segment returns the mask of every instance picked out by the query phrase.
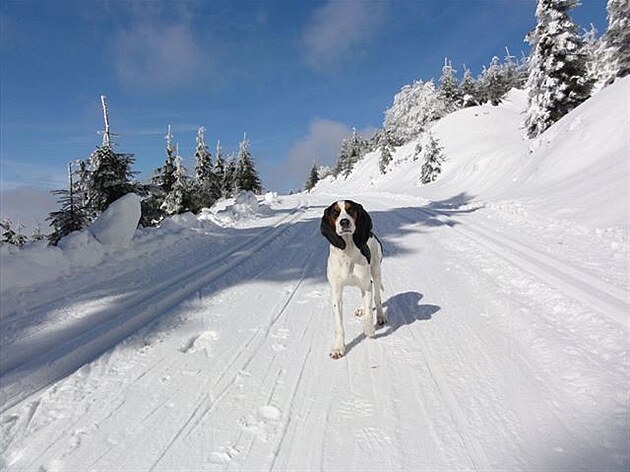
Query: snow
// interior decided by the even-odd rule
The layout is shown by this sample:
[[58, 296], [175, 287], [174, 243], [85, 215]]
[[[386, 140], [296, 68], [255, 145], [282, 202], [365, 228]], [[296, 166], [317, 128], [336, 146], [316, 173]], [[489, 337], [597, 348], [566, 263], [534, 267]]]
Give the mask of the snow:
[[[9, 268], [31, 278], [3, 292], [1, 324], [0, 468], [11, 471], [212, 470], [507, 470], [626, 471], [630, 465], [630, 372], [628, 358], [629, 269], [628, 248], [628, 105], [629, 77], [601, 91], [533, 141], [525, 140], [521, 126], [524, 95], [514, 90], [502, 105], [473, 107], [449, 115], [431, 127], [447, 156], [437, 182], [419, 185], [420, 161], [413, 161], [415, 141], [397, 149], [387, 175], [379, 174], [377, 152], [367, 156], [347, 179], [325, 178], [311, 193], [288, 196], [242, 196], [224, 201], [199, 216], [186, 214], [167, 219], [159, 228], [137, 230], [127, 247], [104, 251], [102, 261], [81, 263], [99, 242], [86, 231], [68, 236], [57, 249], [34, 244], [22, 250], [0, 249], [3, 285]], [[328, 243], [318, 234], [322, 209], [339, 198], [353, 198], [368, 208], [386, 252], [383, 268], [385, 308], [391, 323], [367, 340], [352, 313], [361, 295], [350, 288], [344, 294], [347, 353], [339, 362], [327, 357], [333, 341], [332, 311], [325, 271]], [[46, 266], [59, 266], [62, 277], [37, 279]]]
[[129, 193], [112, 203], [90, 226], [89, 230], [96, 240], [100, 242], [106, 249], [128, 247], [136, 231], [141, 215], [141, 197], [135, 194]]

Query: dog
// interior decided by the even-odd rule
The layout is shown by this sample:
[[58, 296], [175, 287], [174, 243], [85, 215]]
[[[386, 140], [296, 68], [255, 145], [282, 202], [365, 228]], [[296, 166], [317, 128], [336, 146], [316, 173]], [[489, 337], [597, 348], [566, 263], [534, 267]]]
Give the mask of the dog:
[[345, 354], [345, 344], [342, 317], [343, 305], [342, 301], [343, 289], [347, 286], [358, 286], [362, 295], [362, 302], [355, 312], [355, 316], [362, 318], [363, 331], [366, 336], [373, 337], [375, 332], [373, 310], [375, 306], [377, 317], [377, 323], [379, 327], [386, 324], [387, 320], [383, 310], [381, 298], [382, 281], [381, 276], [381, 265], [383, 257], [382, 245], [372, 231], [372, 221], [370, 216], [359, 203], [348, 200], [333, 202], [325, 211], [321, 220], [320, 229], [322, 234], [330, 243], [330, 250], [327, 265], [327, 276], [331, 289], [335, 331], [333, 348], [330, 353], [330, 358], [339, 359]]

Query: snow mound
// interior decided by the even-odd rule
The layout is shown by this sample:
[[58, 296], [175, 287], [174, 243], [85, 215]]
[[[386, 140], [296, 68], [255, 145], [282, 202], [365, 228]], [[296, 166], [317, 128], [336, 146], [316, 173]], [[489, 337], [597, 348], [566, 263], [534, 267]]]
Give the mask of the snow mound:
[[[270, 207], [266, 204], [260, 204], [256, 195], [250, 191], [241, 191], [233, 200], [233, 202], [225, 201], [224, 205], [215, 205], [212, 209], [202, 212], [201, 218], [210, 220], [222, 227], [237, 226], [248, 221], [253, 219], [270, 215], [272, 213]], [[275, 199], [271, 195], [268, 200], [265, 196], [265, 201], [270, 204]]]
[[71, 266], [78, 267], [90, 267], [98, 264], [104, 259], [105, 249], [88, 230], [83, 231], [75, 231], [66, 236], [59, 241], [58, 246], [63, 252], [64, 257], [66, 258]]
[[111, 250], [128, 247], [136, 231], [141, 215], [141, 199], [137, 194], [130, 193], [113, 202], [97, 219], [90, 227], [89, 230], [96, 240], [102, 244], [107, 249]]

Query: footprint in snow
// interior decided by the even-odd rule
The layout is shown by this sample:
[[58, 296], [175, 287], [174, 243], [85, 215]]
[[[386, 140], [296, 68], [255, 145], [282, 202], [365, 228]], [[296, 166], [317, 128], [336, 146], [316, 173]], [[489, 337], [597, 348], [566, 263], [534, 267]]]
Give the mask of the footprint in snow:
[[218, 337], [217, 331], [208, 331], [201, 334], [193, 336], [179, 349], [180, 352], [185, 353], [194, 353], [201, 350], [207, 350], [210, 346]]

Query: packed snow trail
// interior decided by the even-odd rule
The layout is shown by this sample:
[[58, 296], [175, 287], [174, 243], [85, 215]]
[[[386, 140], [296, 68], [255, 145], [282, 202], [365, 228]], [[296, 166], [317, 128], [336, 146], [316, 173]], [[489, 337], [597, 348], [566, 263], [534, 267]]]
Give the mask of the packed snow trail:
[[[8, 407], [0, 418], [4, 466], [11, 471], [110, 470], [477, 470], [628, 470], [629, 460], [627, 325], [619, 317], [629, 306], [626, 291], [562, 257], [542, 259], [542, 251], [525, 244], [518, 221], [506, 226], [498, 213], [471, 205], [417, 204], [410, 198], [365, 194], [354, 197], [368, 209], [385, 247], [384, 298], [390, 324], [366, 340], [350, 311], [360, 300], [357, 289], [344, 291], [347, 355], [337, 362], [328, 358], [333, 336], [329, 288], [325, 278], [327, 243], [319, 234], [320, 213], [336, 196], [316, 195], [286, 198], [276, 211], [290, 211], [306, 199], [309, 206], [272, 230], [278, 220], [272, 218], [257, 240], [247, 239], [249, 249], [234, 245], [223, 261], [232, 269], [219, 272], [196, 251], [188, 254], [189, 275], [164, 272], [152, 282], [160, 287], [156, 310], [134, 334], [100, 355], [102, 348], [93, 350], [91, 363], [77, 359], [77, 371], [51, 384], [28, 383], [19, 403]], [[138, 313], [130, 304], [120, 303], [127, 319]], [[108, 291], [105, 278], [100, 292], [115, 296], [113, 281]], [[98, 324], [94, 336], [99, 339], [105, 329]], [[19, 366], [4, 377], [18, 376]], [[31, 371], [25, 366], [22, 375], [28, 379]]]

